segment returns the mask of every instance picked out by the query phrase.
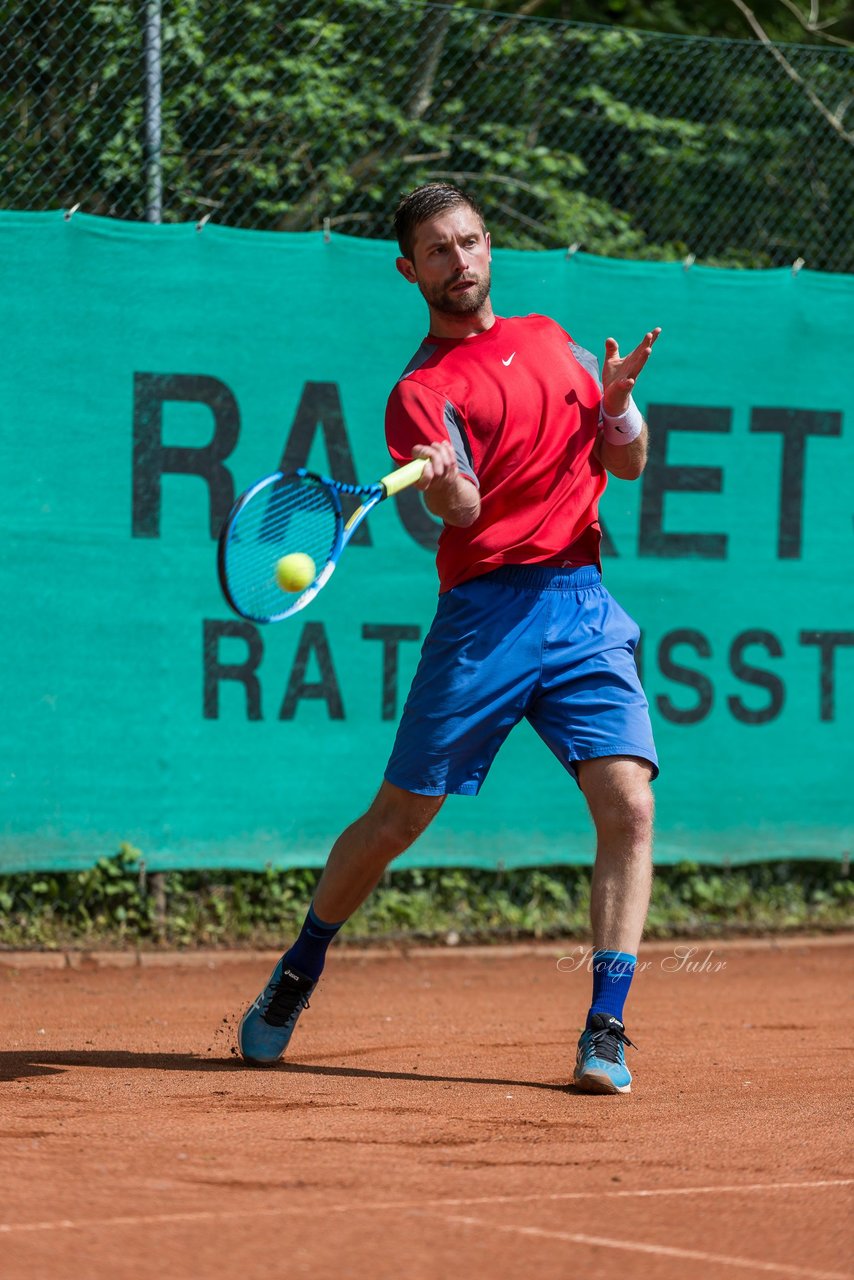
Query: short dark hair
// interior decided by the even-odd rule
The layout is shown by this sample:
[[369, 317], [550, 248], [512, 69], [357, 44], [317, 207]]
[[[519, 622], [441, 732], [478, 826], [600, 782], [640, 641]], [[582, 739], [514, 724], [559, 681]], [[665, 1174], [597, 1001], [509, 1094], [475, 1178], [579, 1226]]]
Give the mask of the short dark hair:
[[401, 254], [412, 261], [415, 233], [420, 224], [448, 210], [462, 205], [470, 208], [478, 217], [484, 230], [485, 226], [482, 211], [475, 198], [468, 193], [448, 183], [428, 183], [417, 187], [401, 198], [394, 215], [394, 228]]

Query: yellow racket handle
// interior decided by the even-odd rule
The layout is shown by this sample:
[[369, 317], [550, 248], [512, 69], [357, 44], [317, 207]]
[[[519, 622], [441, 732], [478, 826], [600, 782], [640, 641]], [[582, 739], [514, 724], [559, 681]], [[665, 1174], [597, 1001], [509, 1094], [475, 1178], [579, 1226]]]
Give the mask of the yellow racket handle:
[[379, 483], [384, 487], [386, 497], [392, 496], [396, 494], [418, 482], [422, 475], [427, 461], [423, 458], [412, 461], [382, 478]]

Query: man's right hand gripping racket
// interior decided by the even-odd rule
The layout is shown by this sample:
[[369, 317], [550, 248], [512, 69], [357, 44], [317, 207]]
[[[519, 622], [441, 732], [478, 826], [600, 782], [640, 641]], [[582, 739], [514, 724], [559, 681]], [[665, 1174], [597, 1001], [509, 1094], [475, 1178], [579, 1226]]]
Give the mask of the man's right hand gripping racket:
[[[343, 484], [300, 468], [292, 473], [277, 472], [256, 482], [237, 499], [218, 538], [218, 571], [221, 588], [229, 605], [241, 617], [260, 623], [277, 622], [303, 609], [329, 580], [345, 547], [370, 510], [385, 499], [419, 482], [426, 464], [424, 459], [416, 459], [369, 486]], [[299, 592], [284, 590], [280, 583], [280, 563], [288, 556], [310, 557], [316, 569], [313, 579]], [[341, 494], [357, 496], [362, 502], [345, 523], [341, 504]]]

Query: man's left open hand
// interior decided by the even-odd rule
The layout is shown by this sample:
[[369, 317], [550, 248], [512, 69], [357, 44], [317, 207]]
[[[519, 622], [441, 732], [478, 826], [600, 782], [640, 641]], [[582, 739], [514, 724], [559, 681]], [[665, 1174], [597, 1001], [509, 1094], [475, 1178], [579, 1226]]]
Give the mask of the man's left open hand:
[[603, 392], [603, 406], [605, 413], [611, 416], [618, 416], [624, 413], [628, 407], [630, 395], [637, 378], [644, 367], [662, 329], [658, 327], [646, 333], [641, 343], [629, 354], [621, 357], [617, 340], [610, 338], [606, 339], [605, 359], [602, 372]]

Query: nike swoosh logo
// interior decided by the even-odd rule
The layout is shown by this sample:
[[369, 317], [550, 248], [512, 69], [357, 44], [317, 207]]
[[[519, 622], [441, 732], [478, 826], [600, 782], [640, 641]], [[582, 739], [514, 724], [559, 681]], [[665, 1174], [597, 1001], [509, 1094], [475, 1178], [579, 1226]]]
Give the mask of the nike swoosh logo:
[[502, 364], [506, 367], [510, 365], [516, 354], [514, 351], [508, 359], [502, 359]]

